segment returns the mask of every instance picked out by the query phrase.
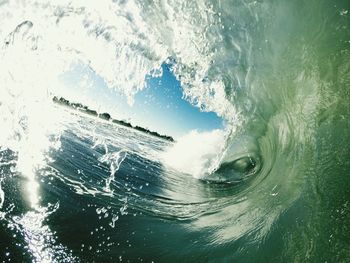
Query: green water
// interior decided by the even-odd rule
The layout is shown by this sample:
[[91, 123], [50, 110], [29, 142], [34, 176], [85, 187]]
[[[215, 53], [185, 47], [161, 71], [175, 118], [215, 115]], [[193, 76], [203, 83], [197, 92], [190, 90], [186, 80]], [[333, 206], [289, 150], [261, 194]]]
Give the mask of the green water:
[[[2, 261], [27, 262], [115, 262], [119, 261], [142, 262], [349, 262], [350, 258], [350, 77], [350, 2], [345, 0], [293, 1], [144, 1], [130, 0], [95, 3], [29, 1], [25, 3], [0, 1], [1, 42], [0, 93], [1, 130], [0, 135], [0, 218], [1, 222], [0, 253]], [[57, 77], [77, 62], [86, 64], [113, 89], [123, 93], [130, 99], [143, 86], [145, 74], [166, 62], [181, 82], [185, 99], [204, 110], [214, 111], [227, 120], [226, 137], [222, 134], [223, 149], [209, 154], [199, 152], [183, 167], [175, 161], [190, 150], [201, 149], [193, 137], [184, 144], [169, 144], [116, 126], [58, 110], [52, 104], [51, 94], [55, 94]], [[165, 161], [162, 156], [173, 148], [178, 154]], [[205, 136], [204, 143], [211, 144], [213, 133]], [[201, 137], [198, 132], [190, 136]], [[201, 171], [192, 175], [191, 170]]]

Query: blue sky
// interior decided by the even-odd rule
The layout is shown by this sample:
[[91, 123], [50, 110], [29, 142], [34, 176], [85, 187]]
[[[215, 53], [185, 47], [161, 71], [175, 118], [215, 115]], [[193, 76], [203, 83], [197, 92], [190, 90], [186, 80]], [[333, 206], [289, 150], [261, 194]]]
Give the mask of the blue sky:
[[172, 73], [168, 65], [162, 64], [163, 75], [157, 78], [146, 76], [146, 88], [136, 94], [134, 98], [135, 102], [131, 107], [128, 103], [125, 96], [117, 91], [109, 89], [101, 77], [97, 76], [91, 69], [81, 66], [77, 66], [72, 70], [61, 76], [60, 79], [63, 84], [56, 94], [58, 96], [62, 96], [69, 100], [82, 103], [101, 112], [109, 112], [111, 116], [117, 119], [122, 119], [130, 122], [134, 125], [138, 125], [159, 133], [174, 136], [175, 138], [183, 135], [194, 129], [201, 131], [208, 131], [223, 128], [223, 121], [214, 112], [202, 112], [198, 109], [182, 98], [182, 90], [181, 85]]

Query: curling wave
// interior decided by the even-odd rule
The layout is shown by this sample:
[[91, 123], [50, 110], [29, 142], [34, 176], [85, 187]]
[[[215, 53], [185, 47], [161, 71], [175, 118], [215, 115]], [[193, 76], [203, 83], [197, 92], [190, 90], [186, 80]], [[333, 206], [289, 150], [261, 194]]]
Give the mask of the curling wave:
[[[0, 59], [0, 120], [2, 125], [0, 135], [0, 198], [1, 218], [8, 226], [3, 232], [20, 229], [26, 244], [39, 239], [39, 248], [24, 246], [33, 261], [59, 261], [67, 256], [72, 261], [89, 258], [90, 252], [65, 236], [56, 237], [45, 224], [45, 218], [54, 217], [63, 206], [71, 212], [69, 199], [53, 207], [41, 199], [38, 178], [46, 178], [41, 172], [46, 171], [77, 195], [94, 196], [98, 202], [110, 202], [112, 207], [120, 205], [119, 216], [126, 215], [126, 208], [133, 209], [140, 222], [133, 227], [147, 236], [144, 246], [153, 249], [153, 256], [130, 245], [128, 237], [118, 236], [115, 243], [108, 243], [118, 251], [118, 244], [128, 241], [119, 256], [108, 250], [96, 254], [97, 260], [110, 261], [122, 255], [130, 260], [155, 259], [162, 261], [183, 258], [194, 261], [205, 258], [208, 262], [274, 261], [343, 261], [349, 258], [348, 239], [350, 211], [349, 201], [349, 114], [350, 57], [349, 46], [349, 3], [345, 1], [250, 1], [244, 0], [222, 1], [155, 1], [123, 0], [95, 2], [91, 1], [61, 1], [57, 3], [34, 1], [0, 1]], [[162, 63], [167, 63], [183, 88], [184, 98], [205, 111], [214, 111], [228, 122], [226, 130], [203, 134], [193, 132], [178, 140], [175, 145], [165, 145], [156, 141], [149, 142], [132, 134], [123, 140], [110, 132], [111, 127], [104, 123], [99, 129], [84, 118], [68, 117], [52, 105], [52, 97], [60, 88], [59, 76], [78, 64], [86, 65], [104, 80], [111, 89], [125, 94], [132, 105], [135, 93], [145, 88], [145, 75], [160, 76]], [[18, 175], [27, 185], [29, 200], [21, 212], [13, 208], [18, 202], [9, 194], [11, 183]], [[61, 149], [63, 156], [80, 156], [81, 160], [67, 162], [78, 175], [61, 168], [57, 154]], [[109, 175], [101, 188], [95, 175], [105, 174]], [[150, 220], [159, 235], [153, 237], [146, 226]], [[138, 182], [153, 182], [154, 189], [147, 191]], [[130, 167], [138, 167], [146, 176], [137, 176]], [[80, 170], [98, 169], [88, 177]], [[176, 231], [169, 231], [164, 222], [172, 224]], [[109, 213], [106, 205], [97, 215]], [[114, 228], [118, 217], [115, 213], [111, 222]], [[143, 237], [139, 236], [132, 244], [140, 244]], [[46, 233], [49, 248], [41, 238]], [[64, 230], [56, 225], [58, 232], [67, 234]], [[79, 155], [79, 146], [87, 155]], [[128, 224], [121, 220], [120, 224], [127, 229]], [[124, 175], [117, 180], [117, 171]], [[184, 242], [183, 237], [190, 238], [191, 242]], [[77, 129], [80, 124], [88, 129]], [[151, 174], [156, 175], [157, 180], [153, 181]], [[89, 211], [90, 206], [78, 212]], [[134, 141], [144, 142], [142, 147]], [[59, 222], [64, 216], [54, 218]], [[98, 155], [97, 164], [92, 160]], [[166, 235], [173, 237], [164, 241]], [[52, 193], [60, 192], [56, 187]]]

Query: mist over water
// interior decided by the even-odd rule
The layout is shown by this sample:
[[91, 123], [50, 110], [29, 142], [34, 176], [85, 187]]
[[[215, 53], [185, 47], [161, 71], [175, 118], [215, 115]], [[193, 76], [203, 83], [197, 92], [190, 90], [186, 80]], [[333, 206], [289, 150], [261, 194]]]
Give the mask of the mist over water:
[[[258, 262], [346, 262], [350, 257], [350, 191], [350, 121], [350, 60], [349, 1], [288, 1], [144, 1], [124, 1], [61, 1], [57, 3], [42, 1], [0, 1], [0, 124], [0, 259], [5, 262], [111, 262], [121, 261], [140, 262]], [[110, 89], [124, 93], [132, 105], [134, 95], [145, 86], [145, 76], [149, 74], [156, 77], [162, 74], [161, 65], [166, 62], [183, 87], [184, 98], [205, 111], [214, 111], [228, 122], [225, 130], [208, 133], [190, 132], [173, 144], [135, 131], [59, 108], [51, 102], [60, 85], [59, 76], [78, 63], [88, 66], [107, 83]]]

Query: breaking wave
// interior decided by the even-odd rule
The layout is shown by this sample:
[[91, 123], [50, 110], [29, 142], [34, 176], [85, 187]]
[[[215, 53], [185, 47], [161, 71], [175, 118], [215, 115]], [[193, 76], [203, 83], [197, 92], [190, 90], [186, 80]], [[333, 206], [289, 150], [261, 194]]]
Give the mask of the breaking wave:
[[[79, 63], [87, 66], [105, 81], [110, 89], [124, 93], [130, 104], [134, 103], [133, 96], [145, 86], [145, 75], [160, 76], [162, 64], [167, 63], [182, 86], [184, 98], [204, 111], [214, 111], [228, 122], [225, 130], [208, 133], [193, 132], [177, 140], [176, 144], [145, 151], [140, 145], [131, 150], [127, 143], [114, 152], [105, 151], [98, 161], [109, 166], [111, 172], [101, 191], [113, 196], [112, 186], [116, 173], [134, 152], [153, 161], [160, 159], [163, 168], [182, 174], [180, 180], [171, 174], [163, 189], [173, 201], [146, 206], [130, 201], [129, 205], [162, 219], [174, 219], [180, 225], [186, 221], [193, 233], [202, 233], [207, 244], [200, 252], [211, 260], [208, 250], [215, 250], [214, 257], [222, 262], [231, 258], [241, 262], [244, 257], [254, 260], [269, 250], [276, 260], [330, 259], [341, 260], [349, 257], [348, 243], [344, 233], [349, 232], [349, 159], [350, 76], [349, 27], [349, 4], [345, 1], [249, 1], [245, 0], [223, 1], [140, 1], [136, 0], [94, 1], [62, 1], [56, 3], [39, 1], [0, 1], [0, 59], [0, 129], [0, 167], [12, 166], [11, 171], [2, 169], [0, 176], [0, 207], [2, 212], [7, 196], [2, 182], [12, 173], [17, 172], [25, 179], [30, 191], [30, 211], [17, 218], [7, 219], [8, 225], [25, 229], [28, 238], [39, 238], [45, 231], [49, 240], [54, 239], [52, 232], [45, 228], [45, 218], [61, 208], [51, 204], [43, 208], [38, 193], [37, 174], [39, 170], [52, 162], [50, 152], [61, 150], [61, 139], [66, 129], [62, 124], [66, 117], [52, 104], [52, 98], [60, 87], [59, 77]], [[45, 250], [44, 241], [39, 239], [39, 250], [29, 247], [37, 261], [53, 261], [66, 256], [73, 261], [78, 259], [61, 245]], [[189, 176], [187, 180], [193, 184], [204, 183], [210, 188], [198, 187], [194, 204], [186, 203], [186, 196], [179, 185], [186, 185], [185, 173], [199, 179], [197, 183]], [[175, 249], [174, 253], [198, 256], [189, 246], [183, 250]], [[95, 141], [91, 149], [108, 143]], [[36, 222], [36, 228], [27, 222]]]

